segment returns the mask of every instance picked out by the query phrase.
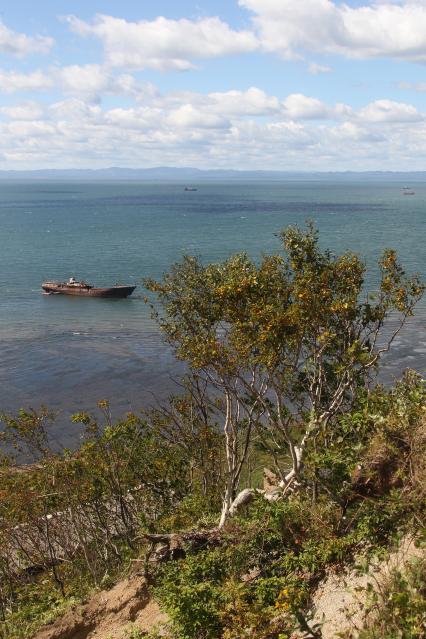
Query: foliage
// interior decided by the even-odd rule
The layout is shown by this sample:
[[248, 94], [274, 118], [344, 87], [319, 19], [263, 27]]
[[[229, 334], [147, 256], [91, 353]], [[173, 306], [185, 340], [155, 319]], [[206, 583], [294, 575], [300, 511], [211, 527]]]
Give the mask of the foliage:
[[[336, 569], [349, 563], [362, 552], [366, 556], [378, 553], [393, 539], [410, 530], [426, 529], [424, 490], [426, 474], [419, 475], [426, 453], [424, 412], [426, 389], [421, 377], [409, 371], [390, 391], [380, 387], [362, 396], [352, 412], [339, 417], [335, 425], [335, 438], [330, 441], [330, 451], [317, 455], [311, 450], [306, 458], [307, 475], [316, 473], [319, 478], [318, 495], [313, 503], [310, 489], [302, 490], [283, 500], [270, 503], [258, 496], [246, 515], [230, 518], [222, 534], [220, 548], [194, 552], [178, 562], [164, 565], [155, 576], [158, 584], [156, 595], [173, 620], [174, 639], [203, 639], [209, 637], [263, 639], [288, 638], [297, 629], [308, 623], [311, 597], [318, 584], [332, 566]], [[380, 490], [374, 489], [365, 496], [360, 490], [357, 466], [368, 469], [377, 440], [389, 442], [391, 451], [398, 441], [393, 468], [399, 482], [380, 482]], [[312, 637], [319, 630], [312, 629]]]
[[[305, 231], [291, 227], [281, 234], [286, 255], [265, 256], [258, 264], [239, 254], [221, 264], [204, 265], [188, 256], [160, 281], [147, 284], [158, 296], [163, 313], [156, 315], [170, 343], [189, 366], [189, 373], [181, 382], [181, 393], [162, 406], [112, 423], [107, 401], [100, 401], [101, 421], [84, 412], [73, 417], [85, 429], [81, 447], [76, 451], [51, 449], [47, 430], [54, 416], [46, 410], [22, 410], [15, 416], [3, 416], [0, 505], [0, 636], [5, 639], [25, 639], [41, 623], [95, 587], [111, 584], [133, 559], [150, 555], [143, 539], [191, 539], [187, 536], [164, 534], [213, 528], [221, 509], [220, 523], [204, 546], [190, 544], [169, 555], [180, 559], [162, 564], [145, 562], [161, 605], [170, 614], [172, 639], [288, 639], [298, 630], [315, 639], [321, 631], [310, 626], [311, 595], [330, 567], [338, 569], [358, 555], [378, 552], [405, 530], [426, 528], [426, 390], [424, 380], [410, 371], [391, 389], [370, 386], [374, 371], [424, 289], [417, 277], [406, 277], [393, 251], [385, 251], [380, 263], [381, 280], [375, 297], [363, 293], [364, 264], [350, 252], [338, 257], [320, 249], [317, 232], [311, 226]], [[415, 637], [424, 612], [418, 593], [424, 594], [424, 572], [396, 575], [380, 605], [395, 637]], [[244, 511], [233, 509], [237, 489], [250, 483], [264, 464], [277, 473], [276, 501], [267, 501], [261, 491], [247, 490], [251, 501]], [[391, 312], [399, 317], [394, 333], [383, 343], [381, 330]], [[380, 624], [365, 629], [364, 639], [380, 637]], [[140, 635], [136, 628], [128, 628], [129, 639]], [[23, 458], [32, 464], [19, 467]]]
[[171, 396], [166, 404], [146, 412], [146, 418], [154, 432], [161, 438], [180, 451], [182, 456], [188, 461], [192, 498], [202, 498], [205, 510], [218, 507], [219, 491], [223, 477], [222, 437], [215, 419], [215, 405], [211, 403], [207, 397], [207, 387], [196, 377], [191, 378], [187, 377], [181, 380], [181, 394], [177, 396]]
[[0, 637], [10, 639], [26, 639], [34, 634], [41, 625], [49, 623], [75, 605], [87, 593], [88, 583], [82, 583], [80, 579], [72, 583], [70, 581], [66, 598], [62, 597], [61, 593], [54, 587], [49, 579], [41, 578], [22, 584], [17, 587], [16, 597], [19, 602], [19, 606], [13, 606], [12, 610], [3, 609], [0, 625]]
[[[164, 634], [156, 631], [155, 628], [148, 633], [139, 629], [136, 627], [131, 627], [126, 630], [123, 639], [164, 639]], [[115, 639], [112, 636], [111, 639]]]
[[[329, 454], [316, 455], [313, 448], [306, 457], [306, 473], [319, 475], [318, 498], [313, 502], [309, 486], [281, 501], [270, 503], [258, 496], [247, 514], [230, 519], [222, 533], [219, 547], [194, 552], [188, 549], [186, 557], [180, 561], [164, 564], [155, 570], [156, 596], [173, 621], [173, 639], [239, 639], [243, 634], [250, 639], [288, 639], [296, 629], [303, 627], [309, 620], [310, 599], [315, 587], [331, 566], [341, 566], [361, 551], [369, 548], [373, 551], [388, 543], [389, 538], [401, 531], [401, 525], [414, 527], [424, 520], [424, 476], [419, 474], [425, 451], [424, 426], [425, 385], [419, 376], [409, 373], [393, 389], [387, 390], [380, 387], [360, 398], [355, 409], [337, 420]], [[63, 609], [65, 600], [44, 574], [41, 585], [31, 582], [14, 594], [20, 605], [8, 614], [3, 636], [12, 639], [25, 637], [41, 622]], [[359, 476], [354, 474], [358, 465], [368, 470], [377, 441], [387, 441], [392, 451], [397, 441], [396, 464], [392, 466], [399, 479], [398, 483], [385, 483], [366, 496], [360, 491]], [[390, 627], [398, 623], [401, 637], [410, 637], [418, 626], [422, 611], [412, 581], [406, 584], [398, 581], [398, 590], [406, 595], [399, 600], [397, 588], [393, 589]], [[154, 525], [164, 529], [182, 526], [199, 521], [204, 511], [203, 493], [196, 490], [160, 513]], [[60, 573], [67, 586], [67, 597], [81, 596], [86, 585], [75, 586], [71, 576]], [[88, 448], [95, 464], [106, 455], [97, 439], [99, 433]], [[128, 426], [111, 440], [123, 446], [130, 432]], [[27, 472], [18, 477], [18, 486], [32, 486]], [[381, 627], [368, 629], [365, 639], [380, 637]], [[84, 561], [78, 560], [72, 565], [74, 573], [85, 570]], [[85, 448], [76, 454], [82, 470]], [[148, 448], [151, 461], [155, 462], [154, 449]], [[124, 546], [116, 545], [125, 559]], [[153, 435], [149, 429], [145, 436], [142, 426], [141, 437]], [[111, 443], [110, 432], [104, 441]], [[89, 419], [88, 425], [93, 432], [94, 426]], [[407, 451], [412, 451], [412, 457], [407, 459]], [[100, 480], [96, 471], [96, 488]], [[157, 445], [163, 450], [164, 441]], [[124, 446], [127, 455], [131, 450]]]
[[385, 636], [389, 639], [423, 639], [426, 635], [426, 559], [419, 559], [411, 562], [403, 573], [395, 570], [385, 586], [381, 588], [380, 592], [374, 592], [370, 593], [373, 600], [369, 610], [369, 615], [372, 619], [359, 634], [359, 639], [381, 639]]
[[[166, 274], [161, 282], [147, 281], [147, 288], [158, 295], [161, 311], [154, 312], [167, 339], [173, 346], [178, 357], [188, 362], [195, 378], [210, 386], [215, 401], [209, 400], [217, 422], [222, 426], [224, 435], [224, 455], [227, 465], [223, 491], [222, 526], [231, 508], [254, 436], [268, 450], [285, 489], [303, 474], [303, 459], [306, 447], [322, 432], [324, 438], [329, 437], [330, 420], [353, 405], [359, 389], [368, 379], [423, 293], [424, 288], [417, 276], [407, 277], [398, 262], [394, 251], [386, 250], [380, 261], [381, 279], [377, 295], [362, 297], [365, 267], [357, 256], [349, 252], [337, 257], [320, 249], [317, 231], [310, 225], [306, 231], [291, 226], [280, 234], [286, 254], [264, 256], [258, 265], [242, 253], [222, 263], [203, 266], [197, 258], [186, 257]], [[379, 346], [379, 338], [385, 321], [391, 312], [399, 314], [399, 323], [385, 345]]]
[[132, 414], [115, 424], [110, 423], [107, 403], [100, 404], [107, 422], [101, 427], [89, 414], [79, 414], [74, 417], [85, 425], [85, 439], [80, 449], [73, 454], [69, 451], [53, 452], [48, 446], [48, 438], [44, 430], [44, 422], [35, 412], [21, 413], [16, 417], [5, 416], [6, 427], [1, 436], [11, 450], [29, 449], [37, 460], [35, 465], [14, 467], [12, 454], [5, 456], [1, 470], [2, 488], [0, 492], [0, 610], [6, 617], [25, 604], [27, 593], [37, 589], [33, 574], [51, 575], [52, 600], [69, 596], [74, 584], [83, 578], [87, 582], [83, 592], [90, 586], [105, 585], [111, 575], [116, 574], [130, 557], [138, 552], [138, 533], [141, 527], [154, 529], [158, 519], [169, 515], [188, 492], [190, 484], [189, 465], [180, 448], [160, 438], [151, 425]]
[[[372, 332], [382, 324], [387, 312], [392, 308], [411, 315], [413, 306], [424, 288], [417, 278], [407, 279], [398, 263], [394, 251], [386, 251], [381, 260], [382, 278], [378, 302], [359, 302], [365, 268], [359, 258], [349, 253], [336, 258], [329, 252], [319, 250], [317, 233], [311, 225], [306, 233], [293, 226], [282, 232], [281, 236], [288, 255], [287, 259], [277, 255], [265, 256], [258, 267], [243, 253], [221, 264], [213, 264], [203, 267], [196, 257], [185, 257], [181, 264], [176, 264], [162, 282], [147, 281], [148, 288], [158, 294], [165, 314], [158, 318], [168, 340], [175, 345], [178, 355], [196, 368], [216, 366], [224, 372], [234, 371], [242, 365], [262, 364], [270, 371], [282, 371], [294, 361], [294, 354], [302, 347], [308, 351], [306, 356], [310, 361], [321, 343], [321, 356], [336, 368], [343, 365], [346, 358], [355, 366], [362, 364], [362, 352], [369, 354], [366, 342], [359, 343], [364, 328]], [[306, 381], [301, 379], [298, 393], [307, 392]]]

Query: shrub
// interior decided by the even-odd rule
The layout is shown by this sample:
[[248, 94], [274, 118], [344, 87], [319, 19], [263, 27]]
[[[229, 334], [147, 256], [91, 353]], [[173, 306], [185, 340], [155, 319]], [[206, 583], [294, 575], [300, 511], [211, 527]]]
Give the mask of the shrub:
[[371, 620], [359, 635], [359, 639], [405, 639], [423, 639], [426, 635], [426, 557], [412, 562], [404, 572], [394, 571], [388, 582], [379, 592], [372, 595], [373, 601], [369, 611]]

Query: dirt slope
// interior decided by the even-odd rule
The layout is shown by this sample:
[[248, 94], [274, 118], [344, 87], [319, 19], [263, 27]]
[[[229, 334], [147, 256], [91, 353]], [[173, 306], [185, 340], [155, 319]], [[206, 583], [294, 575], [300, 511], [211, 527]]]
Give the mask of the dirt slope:
[[321, 623], [322, 639], [334, 639], [344, 634], [349, 639], [358, 635], [359, 630], [363, 627], [367, 612], [366, 603], [366, 589], [370, 583], [374, 591], [381, 591], [381, 587], [395, 569], [402, 572], [409, 562], [425, 555], [425, 550], [416, 546], [413, 538], [405, 537], [400, 545], [386, 560], [373, 562], [364, 575], [351, 568], [342, 574], [330, 574], [320, 585], [314, 596], [314, 607], [315, 613], [312, 623]]
[[111, 590], [99, 592], [90, 599], [87, 604], [78, 607], [68, 612], [61, 618], [40, 630], [32, 639], [124, 639], [128, 631], [133, 628], [144, 631], [165, 623], [168, 619], [159, 609], [158, 605], [151, 599], [146, 582], [143, 577], [135, 576], [120, 582]]
[[[164, 626], [168, 619], [151, 597], [145, 579], [140, 576], [134, 576], [118, 583], [112, 590], [99, 592], [90, 599], [88, 603], [68, 612], [61, 618], [40, 630], [32, 639], [125, 639], [132, 628], [146, 632], [156, 626]], [[351, 568], [340, 574], [332, 573], [321, 583], [314, 596], [314, 616], [311, 624], [321, 623], [322, 639], [336, 639], [344, 633], [347, 639], [354, 639], [364, 624], [366, 612], [366, 589], [369, 583], [373, 586], [374, 590], [380, 590], [380, 585], [386, 582], [392, 572], [397, 569], [403, 572], [406, 565], [413, 559], [425, 556], [425, 550], [416, 546], [413, 539], [406, 537], [395, 551], [390, 554], [387, 560], [373, 562], [364, 575]], [[303, 633], [294, 633], [294, 637], [302, 638]]]

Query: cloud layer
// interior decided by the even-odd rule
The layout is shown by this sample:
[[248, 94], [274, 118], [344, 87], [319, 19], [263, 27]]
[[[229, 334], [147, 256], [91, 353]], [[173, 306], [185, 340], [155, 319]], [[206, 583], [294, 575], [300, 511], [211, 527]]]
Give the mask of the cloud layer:
[[253, 24], [264, 50], [277, 53], [287, 60], [305, 56], [309, 52], [363, 59], [378, 57], [387, 57], [424, 63], [426, 59], [426, 6], [424, 2], [379, 2], [357, 7], [351, 7], [347, 4], [323, 0], [239, 0], [239, 5], [254, 13]]
[[[290, 94], [281, 99], [253, 86], [244, 91], [213, 92], [205, 94], [197, 92], [175, 92], [163, 94], [151, 85], [129, 83], [127, 90], [135, 98], [132, 106], [104, 107], [99, 103], [87, 99], [87, 77], [75, 68], [55, 71], [72, 94], [48, 105], [33, 100], [0, 109], [0, 157], [11, 166], [30, 167], [35, 161], [41, 166], [106, 166], [110, 165], [145, 166], [164, 164], [230, 168], [307, 169], [375, 168], [379, 157], [388, 159], [379, 168], [396, 168], [402, 157], [412, 154], [411, 169], [426, 159], [426, 115], [407, 103], [384, 100], [372, 101], [356, 111], [345, 103], [327, 104], [316, 98], [302, 94]], [[116, 90], [121, 81], [106, 74], [97, 86]], [[81, 78], [82, 94], [78, 96], [76, 78]], [[95, 74], [102, 78], [101, 70], [97, 69]]]
[[217, 17], [206, 18], [193, 21], [187, 19], [173, 20], [160, 17], [152, 21], [132, 22], [106, 15], [98, 15], [91, 25], [71, 15], [66, 18], [72, 30], [80, 36], [92, 36], [98, 38], [103, 44], [106, 64], [115, 67], [141, 70], [149, 68], [162, 71], [173, 70], [185, 71], [194, 67], [194, 60], [246, 53], [254, 50], [259, 46], [255, 35], [249, 31], [235, 31]]
[[47, 54], [53, 46], [54, 40], [49, 37], [39, 35], [32, 37], [25, 34], [16, 32], [7, 27], [0, 18], [0, 52], [12, 55], [18, 57], [23, 57], [32, 54]]
[[[79, 47], [93, 40], [102, 46], [91, 48], [91, 63], [84, 63], [85, 55], [79, 55], [75, 64], [69, 54], [65, 65], [59, 57], [39, 59], [53, 50], [54, 38], [15, 32], [0, 21], [0, 51], [3, 55], [0, 71], [0, 92], [4, 98], [0, 110], [0, 168], [35, 168], [43, 166], [152, 166], [157, 164], [192, 165], [203, 167], [333, 170], [379, 168], [423, 168], [426, 160], [426, 114], [397, 91], [425, 92], [426, 82], [395, 79], [393, 97], [370, 88], [367, 99], [351, 100], [336, 90], [337, 98], [327, 99], [323, 86], [332, 80], [342, 59], [394, 58], [411, 62], [426, 62], [426, 2], [380, 1], [356, 7], [330, 0], [235, 0], [246, 13], [246, 27], [237, 29], [218, 17], [170, 19], [160, 16], [153, 20], [135, 21], [101, 14], [86, 22], [75, 16], [63, 18]], [[227, 76], [223, 91], [216, 76], [215, 91], [178, 90], [181, 71], [190, 71], [188, 78], [204, 72], [205, 65], [224, 64], [209, 61], [236, 55], [241, 66], [261, 58], [266, 77], [259, 76], [244, 83], [236, 76]], [[269, 68], [272, 53], [282, 70], [272, 86]], [[293, 65], [299, 74], [293, 86], [285, 71]], [[309, 86], [320, 90], [301, 89], [300, 72]], [[147, 76], [161, 78], [156, 85], [142, 79]], [[166, 90], [166, 73], [174, 80]]]
[[[90, 24], [72, 15], [65, 18], [74, 32], [83, 37], [95, 37], [103, 44], [105, 58], [104, 62], [112, 67], [143, 70], [152, 69], [163, 71], [192, 69], [198, 60], [246, 53], [260, 50], [280, 55], [283, 59], [295, 59], [308, 57], [313, 54], [340, 56], [357, 59], [390, 58], [426, 63], [426, 4], [422, 2], [378, 2], [358, 7], [326, 0], [238, 0], [239, 5], [253, 14], [251, 30], [234, 30], [218, 17], [172, 20], [160, 16], [154, 20], [133, 22], [106, 15], [97, 15]], [[309, 70], [314, 74], [330, 71], [330, 67], [311, 60]]]

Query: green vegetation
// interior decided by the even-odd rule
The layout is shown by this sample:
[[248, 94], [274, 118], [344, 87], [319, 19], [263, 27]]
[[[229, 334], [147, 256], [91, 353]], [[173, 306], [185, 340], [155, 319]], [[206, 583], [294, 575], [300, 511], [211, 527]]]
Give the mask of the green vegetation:
[[[259, 495], [247, 514], [234, 517], [228, 521], [220, 547], [201, 552], [189, 552], [184, 560], [164, 564], [158, 569], [156, 594], [173, 620], [174, 636], [180, 639], [221, 637], [231, 639], [247, 636], [254, 639], [284, 639], [308, 620], [311, 596], [318, 584], [332, 566], [341, 567], [360, 553], [376, 554], [408, 531], [425, 531], [426, 475], [425, 460], [426, 452], [425, 385], [419, 377], [410, 373], [390, 392], [378, 387], [369, 397], [363, 396], [353, 413], [343, 415], [336, 424], [336, 442], [320, 459], [314, 452], [306, 458], [305, 473], [320, 477], [317, 497], [313, 503], [311, 490], [300, 490], [287, 499], [270, 503]], [[422, 590], [409, 590], [407, 585], [405, 609], [399, 607], [400, 615], [413, 607], [418, 613], [413, 624], [418, 623], [424, 608], [419, 609]], [[394, 623], [410, 624], [393, 610]], [[395, 634], [395, 637], [419, 637], [424, 635]]]
[[21, 411], [16, 418], [5, 417], [5, 429], [1, 436], [10, 449], [37, 459], [37, 463], [25, 468], [14, 466], [14, 455], [5, 456], [1, 467], [0, 518], [0, 617], [3, 621], [5, 637], [28, 637], [36, 618], [45, 619], [55, 607], [62, 609], [66, 601], [83, 597], [91, 587], [106, 587], [137, 552], [136, 536], [141, 528], [153, 526], [157, 519], [171, 514], [189, 490], [188, 463], [177, 447], [157, 438], [154, 430], [143, 420], [131, 414], [113, 426], [109, 421], [107, 402], [99, 402], [104, 416], [104, 429], [87, 414], [77, 414], [74, 419], [85, 424], [85, 441], [76, 453], [65, 451], [56, 454], [49, 448], [46, 423], [51, 417], [44, 411], [39, 414]]
[[[358, 257], [350, 253], [338, 257], [320, 249], [317, 231], [310, 225], [306, 233], [293, 226], [281, 233], [286, 255], [265, 256], [258, 266], [244, 254], [235, 256], [223, 263], [204, 266], [195, 258], [186, 258], [159, 282], [148, 281], [147, 285], [160, 299], [162, 313], [156, 315], [167, 339], [173, 346], [178, 356], [189, 363], [195, 395], [200, 382], [211, 388], [210, 397], [204, 393], [203, 403], [211, 408], [224, 436], [224, 458], [226, 462], [226, 475], [219, 526], [223, 526], [232, 506], [255, 434], [269, 455], [286, 492], [300, 479], [305, 455], [309, 445], [322, 437], [327, 443], [333, 436], [333, 418], [351, 408], [360, 388], [365, 384], [424, 291], [417, 277], [406, 278], [394, 251], [386, 250], [380, 261], [381, 279], [378, 292], [363, 299], [363, 281], [365, 266]], [[395, 330], [384, 345], [379, 345], [382, 326], [391, 313], [396, 313], [398, 319]]]
[[[0, 502], [0, 638], [27, 639], [36, 627], [95, 588], [106, 587], [127, 571], [132, 559], [143, 558], [156, 597], [171, 619], [170, 636], [176, 639], [288, 639], [298, 636], [321, 637], [321, 628], [310, 621], [314, 590], [331, 567], [340, 568], [358, 556], [377, 555], [408, 532], [425, 536], [426, 471], [426, 387], [420, 376], [409, 370], [391, 390], [372, 384], [381, 359], [424, 291], [419, 279], [405, 275], [393, 251], [386, 251], [380, 263], [382, 278], [375, 296], [363, 294], [364, 264], [352, 253], [338, 257], [321, 250], [313, 227], [305, 232], [293, 227], [282, 233], [285, 256], [266, 256], [257, 265], [241, 254], [221, 264], [204, 266], [195, 258], [186, 258], [159, 282], [146, 282], [161, 303], [157, 316], [166, 338], [190, 368], [179, 394], [162, 407], [111, 424], [107, 402], [100, 402], [101, 420], [82, 413], [73, 418], [84, 426], [85, 438], [78, 452], [54, 451], [49, 447], [48, 424], [52, 416], [45, 410], [4, 417]], [[395, 575], [384, 595], [370, 604], [381, 608], [394, 637], [420, 638], [424, 623], [424, 562], [408, 573]], [[377, 619], [363, 630], [362, 639], [379, 638], [382, 627]], [[34, 464], [19, 470], [15, 462], [24, 456]], [[382, 331], [389, 314], [392, 318], [393, 333]], [[268, 486], [260, 484], [264, 465], [268, 468]], [[135, 628], [128, 637], [141, 634]]]
[[382, 639], [385, 635], [387, 639], [421, 639], [425, 637], [426, 627], [426, 561], [424, 558], [410, 563], [404, 574], [395, 570], [388, 582], [378, 593], [372, 593], [373, 602], [370, 613], [373, 619], [360, 634], [359, 639]]

